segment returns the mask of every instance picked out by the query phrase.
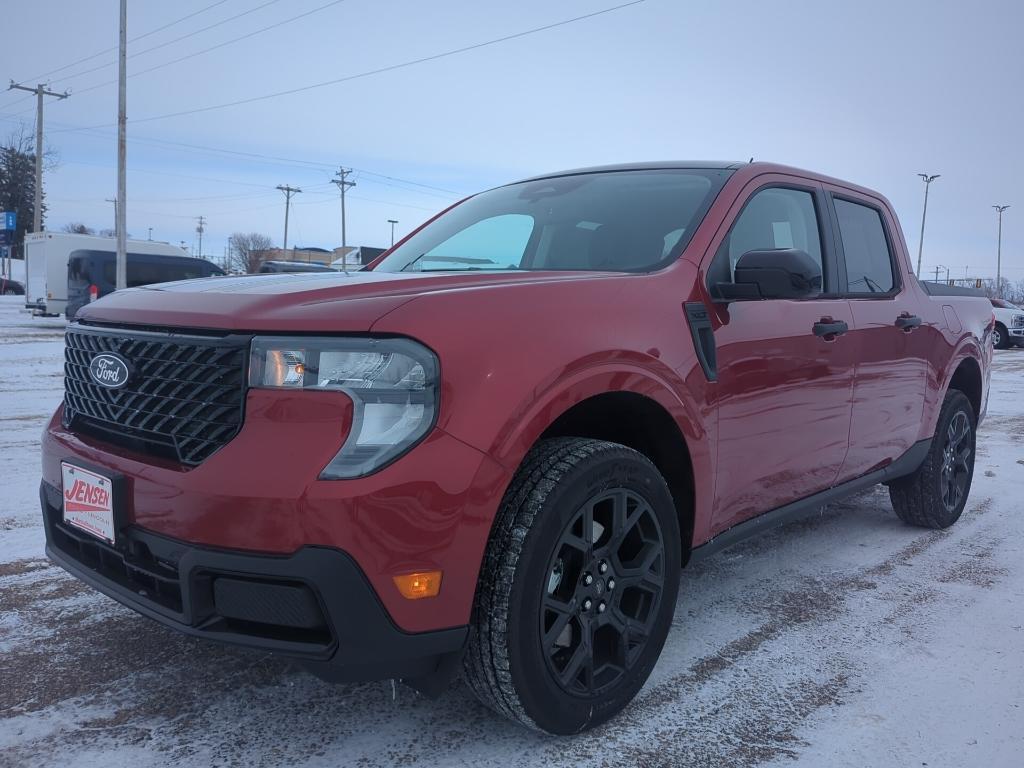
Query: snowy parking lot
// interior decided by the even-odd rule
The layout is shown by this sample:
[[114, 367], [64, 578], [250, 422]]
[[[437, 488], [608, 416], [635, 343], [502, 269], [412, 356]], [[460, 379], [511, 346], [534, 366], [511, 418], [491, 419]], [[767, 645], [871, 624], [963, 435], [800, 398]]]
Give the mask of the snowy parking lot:
[[623, 715], [595, 731], [569, 738], [541, 736], [508, 723], [481, 707], [460, 682], [435, 701], [388, 682], [329, 685], [274, 657], [183, 637], [91, 590], [45, 560], [38, 500], [39, 433], [62, 397], [63, 321], [31, 317], [21, 310], [21, 297], [0, 297], [0, 627], [0, 766], [339, 766], [449, 765], [496, 766], [664, 765], [679, 766], [1020, 766], [1024, 742], [1024, 349], [996, 352], [988, 417], [979, 432], [976, 477], [964, 518], [949, 531], [933, 532], [904, 526], [893, 515], [886, 490], [881, 486], [714, 557], [684, 572], [673, 631], [650, 681]]

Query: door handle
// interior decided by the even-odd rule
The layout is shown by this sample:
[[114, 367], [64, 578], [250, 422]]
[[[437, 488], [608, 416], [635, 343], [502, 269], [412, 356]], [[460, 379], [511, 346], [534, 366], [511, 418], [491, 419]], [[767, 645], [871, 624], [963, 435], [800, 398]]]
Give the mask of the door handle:
[[907, 332], [911, 331], [915, 328], [921, 326], [922, 322], [921, 318], [917, 316], [905, 313], [898, 316], [895, 322], [896, 327]]
[[816, 336], [823, 337], [827, 340], [846, 333], [849, 329], [848, 323], [841, 321], [834, 321], [830, 318], [821, 318], [823, 319], [813, 325], [813, 332]]

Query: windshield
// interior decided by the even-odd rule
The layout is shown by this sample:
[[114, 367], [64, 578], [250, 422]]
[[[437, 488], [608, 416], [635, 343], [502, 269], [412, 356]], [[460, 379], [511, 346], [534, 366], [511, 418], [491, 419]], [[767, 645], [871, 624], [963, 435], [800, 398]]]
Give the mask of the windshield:
[[398, 247], [376, 267], [374, 271], [569, 270], [610, 271], [643, 271], [658, 268], [679, 256], [731, 171], [679, 169], [588, 173], [519, 183], [490, 190], [469, 199], [433, 221]]

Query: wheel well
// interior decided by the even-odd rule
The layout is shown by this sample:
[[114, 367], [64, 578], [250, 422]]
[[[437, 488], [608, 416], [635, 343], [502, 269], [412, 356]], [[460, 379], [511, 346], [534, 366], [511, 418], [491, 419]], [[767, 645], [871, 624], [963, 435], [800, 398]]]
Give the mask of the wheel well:
[[625, 445], [643, 454], [653, 462], [667, 483], [675, 504], [682, 539], [681, 543], [682, 561], [687, 562], [692, 545], [694, 521], [694, 484], [691, 458], [684, 438], [672, 416], [657, 402], [645, 396], [626, 392], [613, 392], [594, 396], [577, 404], [564, 413], [546, 429], [540, 439], [569, 436], [600, 439]]
[[949, 384], [949, 389], [955, 389], [964, 393], [970, 401], [976, 417], [980, 415], [981, 409], [982, 387], [982, 380], [980, 368], [976, 360], [972, 358], [965, 358], [958, 365]]

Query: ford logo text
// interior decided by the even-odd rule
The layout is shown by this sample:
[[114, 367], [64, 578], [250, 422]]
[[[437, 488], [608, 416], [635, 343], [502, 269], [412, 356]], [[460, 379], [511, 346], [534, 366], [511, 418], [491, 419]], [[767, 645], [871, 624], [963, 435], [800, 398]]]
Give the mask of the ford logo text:
[[111, 354], [99, 354], [93, 358], [89, 366], [89, 372], [91, 377], [98, 385], [112, 389], [120, 388], [127, 383], [130, 373], [127, 363], [117, 355]]

